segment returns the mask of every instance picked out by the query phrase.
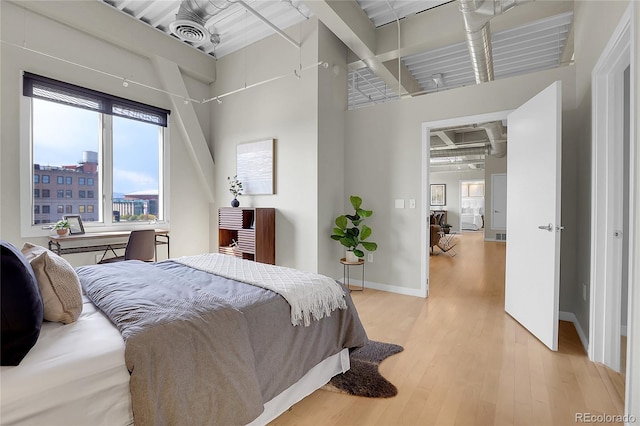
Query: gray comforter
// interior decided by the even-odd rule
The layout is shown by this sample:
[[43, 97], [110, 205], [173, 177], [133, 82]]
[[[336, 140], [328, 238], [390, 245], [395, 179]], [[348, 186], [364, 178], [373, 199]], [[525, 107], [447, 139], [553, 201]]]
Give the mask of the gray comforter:
[[136, 425], [189, 424], [247, 424], [262, 412], [263, 404], [297, 381], [314, 365], [345, 348], [361, 346], [366, 342], [366, 336], [349, 295], [345, 293], [348, 309], [333, 312], [331, 317], [313, 323], [308, 327], [291, 326], [289, 306], [281, 296], [267, 290], [217, 276], [169, 261], [152, 264], [130, 261], [121, 263], [80, 267], [77, 271], [86, 294], [111, 320], [121, 332], [126, 343], [125, 360], [131, 374], [130, 387]]

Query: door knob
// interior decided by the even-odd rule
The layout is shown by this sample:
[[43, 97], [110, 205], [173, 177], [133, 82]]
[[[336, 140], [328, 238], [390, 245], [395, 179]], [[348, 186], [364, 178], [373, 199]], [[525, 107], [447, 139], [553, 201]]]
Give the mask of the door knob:
[[538, 226], [538, 229], [545, 230], [549, 231], [550, 233], [553, 229], [553, 226], [550, 222], [548, 225], [544, 225]]

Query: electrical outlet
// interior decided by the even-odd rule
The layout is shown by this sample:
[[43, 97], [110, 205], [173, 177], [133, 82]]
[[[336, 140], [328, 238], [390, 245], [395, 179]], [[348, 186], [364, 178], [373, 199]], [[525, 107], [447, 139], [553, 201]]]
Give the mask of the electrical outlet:
[[583, 300], [586, 301], [587, 299], [587, 288], [586, 284], [583, 283], [582, 285], [583, 293]]
[[373, 261], [373, 255], [374, 254], [370, 253], [369, 252], [367, 260], [369, 263], [373, 263], [374, 259]]

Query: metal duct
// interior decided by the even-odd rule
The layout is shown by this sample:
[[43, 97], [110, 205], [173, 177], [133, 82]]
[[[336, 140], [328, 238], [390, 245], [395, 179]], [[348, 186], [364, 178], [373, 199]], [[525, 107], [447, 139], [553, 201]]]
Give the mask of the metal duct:
[[225, 0], [182, 0], [175, 21], [171, 22], [169, 26], [172, 33], [182, 40], [196, 44], [200, 44], [209, 41], [213, 35], [204, 27], [209, 18], [230, 6], [232, 2]]
[[431, 158], [454, 157], [472, 155], [487, 155], [490, 153], [488, 148], [477, 147], [475, 148], [460, 148], [458, 149], [454, 148], [450, 149], [434, 150], [431, 151], [430, 156]]
[[[494, 80], [490, 25], [489, 21], [495, 16], [502, 14], [518, 5], [532, 0], [458, 0], [460, 10], [463, 15], [466, 38], [475, 77], [477, 84]], [[478, 125], [486, 129], [491, 145], [491, 150], [490, 154], [500, 158], [506, 155], [506, 140], [505, 129], [500, 121]]]
[[501, 121], [488, 122], [490, 123], [479, 124], [478, 127], [482, 128], [486, 131], [491, 144], [491, 150], [488, 154], [499, 158], [506, 156], [507, 146], [506, 131]]
[[518, 5], [533, 0], [458, 0], [460, 10], [463, 15], [466, 37], [472, 63], [477, 84], [493, 80], [494, 78], [490, 27], [489, 22], [494, 16], [502, 14]]

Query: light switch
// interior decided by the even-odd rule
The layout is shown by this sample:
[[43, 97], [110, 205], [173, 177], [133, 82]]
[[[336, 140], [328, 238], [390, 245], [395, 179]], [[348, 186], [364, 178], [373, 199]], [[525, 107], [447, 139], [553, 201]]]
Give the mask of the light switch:
[[416, 203], [415, 199], [410, 199], [409, 202], [409, 208], [416, 208]]
[[405, 208], [405, 200], [403, 199], [396, 199], [395, 202], [395, 208], [397, 208], [401, 209]]

